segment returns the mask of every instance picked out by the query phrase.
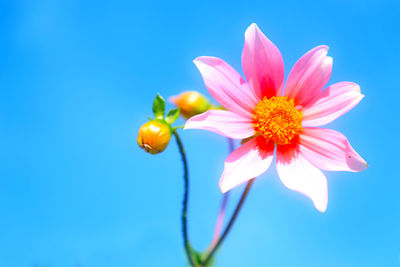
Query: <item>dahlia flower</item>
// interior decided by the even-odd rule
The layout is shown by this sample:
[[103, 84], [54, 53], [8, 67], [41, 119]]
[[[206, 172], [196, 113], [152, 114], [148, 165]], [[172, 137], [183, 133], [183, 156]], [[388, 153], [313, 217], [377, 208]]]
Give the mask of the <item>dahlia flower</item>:
[[211, 110], [193, 117], [186, 122], [185, 129], [202, 129], [212, 131], [232, 139], [244, 139], [243, 144], [229, 155], [225, 162], [223, 173], [219, 183], [220, 190], [224, 193], [241, 184], [262, 174], [270, 167], [276, 149], [276, 168], [279, 176], [284, 185], [309, 197], [319, 211], [323, 212], [327, 209], [328, 198], [327, 181], [321, 170], [332, 171], [345, 171], [360, 172], [368, 165], [352, 147], [344, 135], [336, 131], [317, 127], [328, 124], [354, 107], [363, 97], [357, 84], [350, 82], [339, 82], [322, 90], [330, 78], [332, 67], [332, 58], [327, 56], [328, 46], [319, 46], [309, 51], [299, 59], [290, 72], [284, 88], [284, 66], [280, 51], [259, 29], [254, 23], [246, 30], [244, 48], [242, 54], [242, 65], [247, 82], [227, 62], [215, 57], [199, 57], [193, 61], [201, 73], [208, 91], [227, 110]]

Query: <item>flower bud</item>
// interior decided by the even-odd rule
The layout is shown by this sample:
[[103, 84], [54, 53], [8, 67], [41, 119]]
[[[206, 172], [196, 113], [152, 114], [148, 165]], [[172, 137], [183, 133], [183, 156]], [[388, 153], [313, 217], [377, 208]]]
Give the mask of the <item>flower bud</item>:
[[211, 104], [206, 97], [205, 97], [201, 94], [195, 91], [186, 91], [177, 96], [173, 97], [172, 96], [169, 100], [178, 107], [179, 107], [182, 115], [187, 119], [198, 114], [200, 114], [210, 109], [211, 108]]
[[155, 119], [148, 122], [144, 124], [140, 127], [139, 132], [137, 138], [137, 142], [139, 146], [147, 152], [152, 154], [156, 154], [164, 151], [168, 144], [170, 140], [172, 134], [172, 130], [169, 124], [168, 124], [162, 120]]

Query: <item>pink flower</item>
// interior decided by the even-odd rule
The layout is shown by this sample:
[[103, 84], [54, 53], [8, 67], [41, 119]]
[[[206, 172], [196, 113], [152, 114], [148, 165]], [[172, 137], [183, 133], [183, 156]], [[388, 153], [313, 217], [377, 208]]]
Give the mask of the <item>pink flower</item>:
[[324, 212], [328, 203], [327, 181], [320, 169], [330, 171], [346, 171], [359, 172], [366, 168], [367, 164], [351, 146], [345, 136], [333, 130], [314, 127], [328, 124], [354, 107], [363, 97], [357, 84], [350, 82], [340, 82], [323, 89], [330, 77], [332, 68], [332, 58], [327, 56], [328, 46], [319, 46], [311, 50], [301, 57], [290, 72], [283, 91], [284, 70], [283, 61], [279, 50], [259, 29], [254, 23], [246, 30], [244, 47], [242, 55], [242, 65], [247, 82], [226, 62], [216, 57], [199, 57], [193, 61], [200, 71], [209, 92], [227, 110], [211, 110], [191, 118], [186, 122], [185, 129], [202, 129], [212, 131], [230, 138], [248, 140], [229, 155], [225, 162], [224, 171], [219, 183], [220, 188], [223, 193], [263, 173], [270, 167], [276, 146], [276, 167], [280, 178], [284, 185], [309, 197], [319, 211]]

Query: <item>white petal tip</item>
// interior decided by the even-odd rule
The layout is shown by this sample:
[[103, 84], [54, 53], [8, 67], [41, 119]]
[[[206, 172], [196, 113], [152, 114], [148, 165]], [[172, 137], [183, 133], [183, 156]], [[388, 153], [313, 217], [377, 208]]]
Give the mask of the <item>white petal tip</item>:
[[230, 190], [229, 188], [228, 188], [224, 185], [220, 183], [219, 186], [219, 188], [222, 194], [224, 194]]
[[325, 212], [327, 208], [327, 204], [329, 203], [318, 203], [314, 202], [314, 205], [317, 210], [322, 213], [326, 213]]
[[197, 64], [201, 64], [205, 62], [205, 61], [210, 59], [214, 59], [214, 57], [206, 56], [200, 56], [196, 58], [193, 61], [193, 63], [197, 65]]
[[317, 208], [319, 212], [324, 213], [325, 213], [327, 207], [323, 208]]
[[363, 164], [363, 169], [360, 171], [367, 169], [369, 166], [367, 162], [363, 162], [364, 166]]
[[257, 34], [255, 33], [260, 32], [260, 30], [256, 23], [252, 23], [246, 30], [245, 32], [245, 36], [250, 36], [248, 35]]
[[330, 47], [326, 45], [325, 45], [318, 46], [322, 49], [325, 49], [327, 52], [330, 48]]
[[193, 129], [192, 128], [190, 125], [191, 124], [190, 119], [188, 119], [185, 124], [183, 129], [185, 130], [189, 129]]
[[200, 60], [201, 57], [198, 57], [194, 59], [193, 62], [195, 64], [197, 64]]
[[248, 29], [253, 28], [258, 28], [257, 24], [253, 22], [248, 28]]

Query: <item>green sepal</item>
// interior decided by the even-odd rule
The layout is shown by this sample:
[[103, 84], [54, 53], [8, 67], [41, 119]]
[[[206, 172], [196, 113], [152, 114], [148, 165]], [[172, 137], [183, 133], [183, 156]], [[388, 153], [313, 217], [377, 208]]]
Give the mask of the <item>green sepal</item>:
[[154, 100], [153, 105], [153, 112], [155, 116], [156, 119], [162, 119], [164, 118], [165, 108], [165, 101], [161, 95], [159, 94], [158, 93]]
[[208, 254], [206, 251], [205, 253], [201, 253], [200, 256], [202, 258], [202, 262], [200, 266], [209, 267], [215, 267], [216, 265], [215, 259], [214, 257], [209, 260], [207, 264], [208, 265], [203, 265], [203, 263], [205, 259]]
[[180, 114], [180, 109], [178, 108], [174, 109], [173, 109], [169, 111], [165, 119], [166, 122], [170, 124], [171, 124], [176, 121]]
[[190, 252], [195, 266], [208, 267], [215, 267], [215, 259], [213, 258], [206, 264], [208, 265], [203, 265], [203, 263], [209, 252], [208, 251], [204, 252], [199, 252], [194, 249], [190, 244], [189, 246]]

